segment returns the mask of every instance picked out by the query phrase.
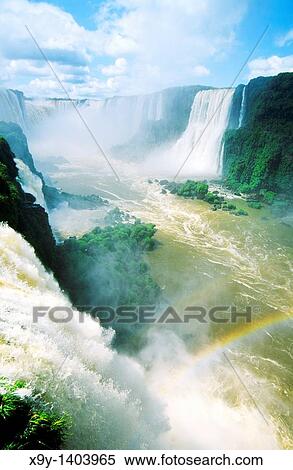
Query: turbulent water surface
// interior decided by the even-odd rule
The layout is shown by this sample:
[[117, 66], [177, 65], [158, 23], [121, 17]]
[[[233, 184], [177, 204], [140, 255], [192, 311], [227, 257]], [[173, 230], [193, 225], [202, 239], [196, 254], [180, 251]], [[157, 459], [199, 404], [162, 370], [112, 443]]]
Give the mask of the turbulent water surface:
[[[109, 199], [112, 205], [131, 212], [144, 221], [155, 223], [158, 229], [156, 238], [160, 243], [157, 249], [148, 255], [153, 275], [164, 289], [164, 296], [181, 316], [188, 305], [221, 306], [235, 305], [240, 312], [248, 306], [252, 307], [252, 324], [245, 324], [240, 320], [235, 324], [200, 323], [195, 320], [190, 323], [156, 327], [152, 331], [149, 345], [137, 360], [147, 369], [146, 379], [151, 391], [165, 404], [170, 430], [161, 437], [166, 446], [189, 447], [279, 447], [292, 447], [292, 356], [293, 352], [291, 311], [292, 307], [292, 230], [270, 215], [269, 210], [248, 209], [245, 200], [235, 199], [235, 204], [249, 211], [249, 217], [236, 217], [222, 211], [212, 212], [208, 204], [200, 201], [187, 201], [171, 195], [162, 195], [160, 185], [139, 180], [116, 183], [105, 178], [101, 181], [93, 171], [82, 174], [73, 171], [69, 178], [65, 173], [52, 175], [65, 190], [74, 189], [79, 193], [95, 192]], [[101, 221], [101, 213], [85, 226], [68, 223], [63, 228], [64, 236], [74, 232], [80, 234]]]
[[[63, 204], [50, 213], [50, 222], [58, 236], [80, 235], [100, 224], [109, 208], [117, 206], [144, 221], [156, 224], [158, 245], [148, 256], [152, 274], [162, 288], [165, 302], [173, 306], [181, 319], [187, 306], [236, 306], [239, 312], [252, 308], [252, 322], [223, 323], [191, 321], [187, 323], [156, 325], [149, 330], [146, 347], [135, 357], [119, 354], [110, 346], [113, 332], [102, 328], [88, 317], [80, 323], [78, 311], [71, 323], [55, 324], [45, 316], [36, 324], [32, 322], [32, 306], [70, 305], [51, 274], [47, 273], [28, 244], [8, 226], [0, 226], [0, 275], [1, 307], [0, 326], [1, 374], [27, 380], [61, 411], [67, 411], [73, 418], [72, 434], [65, 443], [66, 448], [203, 448], [252, 449], [293, 448], [292, 387], [293, 336], [292, 331], [292, 229], [272, 217], [268, 209], [248, 209], [245, 200], [236, 199], [235, 203], [249, 212], [249, 217], [237, 217], [221, 211], [212, 212], [206, 202], [185, 200], [162, 192], [159, 183], [147, 183], [140, 167], [129, 162], [116, 163], [122, 174], [120, 183], [104, 174], [104, 161], [97, 161], [97, 149], [89, 146], [88, 133], [76, 126], [76, 116], [56, 116], [47, 122], [45, 118], [55, 110], [67, 112], [68, 102], [36, 103], [25, 101], [21, 93], [0, 89], [0, 97], [5, 113], [0, 118], [17, 122], [25, 129], [44, 121], [43, 133], [37, 128], [31, 146], [34, 156], [46, 157], [64, 155], [65, 159], [56, 160], [49, 175], [51, 183], [68, 192], [79, 194], [98, 194], [111, 202], [97, 210], [77, 211]], [[221, 175], [223, 134], [228, 124], [233, 90], [204, 90], [195, 95], [187, 127], [178, 140], [169, 146], [167, 152], [154, 153], [148, 162], [140, 163], [144, 170], [152, 168], [153, 174], [173, 174], [190, 151], [191, 157], [184, 171], [193, 176]], [[105, 123], [108, 132], [104, 142], [118, 143], [135, 135], [142, 122], [160, 123], [164, 117], [166, 104], [161, 93], [141, 97], [117, 98], [102, 102], [77, 103]], [[44, 204], [40, 179], [18, 160], [19, 178], [24, 189], [35, 195], [37, 202]], [[244, 90], [239, 121], [240, 126], [245, 108]], [[97, 124], [102, 135], [105, 129]]]

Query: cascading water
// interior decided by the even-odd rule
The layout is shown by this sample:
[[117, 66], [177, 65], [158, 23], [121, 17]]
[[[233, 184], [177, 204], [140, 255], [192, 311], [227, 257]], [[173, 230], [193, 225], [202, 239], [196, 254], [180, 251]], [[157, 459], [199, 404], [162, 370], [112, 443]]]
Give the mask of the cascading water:
[[[9, 227], [0, 225], [0, 374], [15, 379], [23, 378], [33, 387], [45, 395], [58, 411], [68, 412], [73, 417], [73, 431], [64, 445], [68, 448], [196, 448], [274, 448], [278, 446], [273, 426], [268, 427], [248, 398], [236, 376], [219, 357], [196, 362], [194, 357], [186, 347], [183, 339], [172, 331], [158, 332], [148, 339], [148, 345], [135, 360], [117, 354], [111, 347], [111, 330], [105, 330], [87, 316], [81, 324], [78, 311], [69, 323], [53, 323], [46, 314], [37, 324], [32, 322], [32, 306], [69, 306], [68, 300], [61, 292], [52, 275], [48, 274], [24, 239]], [[231, 235], [225, 236], [228, 221], [220, 234], [218, 225], [212, 230], [211, 220], [204, 219], [213, 213], [204, 208], [201, 214], [194, 214], [192, 207], [186, 208], [187, 201], [180, 202], [175, 198], [161, 194], [161, 188], [154, 189], [153, 184], [145, 206], [133, 198], [133, 207], [128, 207], [137, 216], [156, 224], [164, 234], [162, 246], [170, 250], [166, 259], [172, 259], [172, 269], [166, 269], [167, 264], [162, 263], [164, 271], [173, 273], [174, 260], [185, 259], [180, 248], [174, 258], [176, 238], [192, 248], [187, 255], [199, 274], [196, 278], [192, 269], [187, 273], [192, 293], [197, 279], [199, 293], [202, 278], [212, 293], [218, 280], [221, 288], [223, 278], [228, 279], [228, 284], [246, 285], [247, 292], [242, 286], [239, 295], [249, 299], [268, 298], [274, 309], [284, 304], [285, 287], [289, 276], [283, 265], [276, 271], [284, 274], [284, 280], [277, 277], [274, 285], [270, 278], [261, 279], [262, 267], [255, 257], [260, 255], [259, 245], [251, 246], [251, 230], [241, 230], [250, 255], [238, 250], [239, 233], [235, 244]], [[202, 131], [207, 128], [184, 170], [193, 175], [214, 176], [220, 174], [222, 138], [228, 122], [233, 90], [209, 90], [197, 93], [186, 130], [168, 155], [176, 164], [187, 155], [201, 135]], [[164, 96], [159, 93], [137, 97], [119, 97], [103, 101], [87, 101], [81, 105], [113, 129], [121, 123], [121, 138], [127, 141], [144, 121], [158, 121], [164, 117]], [[36, 123], [45, 116], [66, 113], [71, 103], [55, 100], [47, 106], [45, 101], [38, 107], [33, 101], [26, 103], [26, 113], [20, 109], [14, 121], [27, 114], [30, 107]], [[33, 194], [41, 201], [40, 184], [19, 162], [19, 176], [24, 189]], [[97, 176], [83, 164], [78, 169], [78, 182], [82, 181], [81, 169], [85, 171], [84, 181], [94, 177], [92, 186], [96, 188]], [[226, 393], [239, 399], [238, 406], [223, 398]], [[270, 358], [259, 356], [261, 366], [268, 361], [270, 368], [274, 371]], [[249, 386], [253, 386], [255, 378], [247, 373], [244, 367]], [[284, 256], [278, 247], [272, 251], [283, 260]], [[124, 195], [125, 210], [132, 198]], [[262, 390], [271, 383], [264, 376]], [[14, 104], [13, 96], [9, 102], [11, 117]], [[66, 172], [72, 187], [74, 174]], [[229, 354], [236, 356], [239, 352], [236, 346]], [[186, 268], [184, 264], [180, 276], [184, 279]], [[270, 403], [263, 402], [265, 410], [270, 410]], [[215, 284], [208, 284], [206, 279], [215, 279]], [[255, 360], [255, 354], [248, 357], [250, 362]], [[283, 365], [276, 362], [276, 367], [284, 369]], [[44, 144], [48, 145], [47, 129]], [[184, 292], [184, 306], [188, 293]], [[102, 189], [108, 188], [103, 180]], [[116, 197], [122, 205], [124, 199]], [[269, 396], [277, 400], [270, 390]], [[275, 292], [271, 299], [268, 292]]]
[[41, 205], [42, 207], [46, 208], [46, 205], [42, 188], [43, 184], [41, 178], [35, 174], [34, 175], [26, 164], [20, 159], [14, 159], [18, 169], [18, 178], [24, 192], [32, 194], [36, 199], [36, 203]]
[[[102, 144], [111, 146], [128, 142], [141, 129], [145, 123], [159, 121], [165, 118], [166, 105], [164, 92], [157, 92], [146, 95], [115, 97], [104, 100], [75, 100], [76, 106], [83, 109], [83, 113], [86, 119], [96, 124], [96, 133]], [[190, 161], [196, 161], [196, 165], [187, 165], [185, 170], [189, 169], [196, 174], [205, 173], [213, 175], [219, 174], [221, 141], [227, 122], [233, 90], [205, 90], [198, 93], [195, 97], [187, 129], [174, 147], [176, 161], [181, 155], [186, 156], [190, 149], [219, 105], [219, 110], [209, 125], [207, 130], [191, 156]], [[19, 124], [25, 132], [31, 132], [49, 118], [56, 118], [72, 112], [72, 104], [69, 100], [55, 99], [49, 99], [41, 100], [24, 98], [22, 93], [11, 90], [0, 89], [0, 120], [10, 121]], [[173, 94], [170, 99], [174, 99]]]
[[[145, 115], [147, 116], [147, 120], [152, 121], [158, 121], [162, 119], [163, 117], [163, 97], [162, 93], [153, 93], [155, 94], [145, 96], [145, 104], [146, 108]], [[142, 122], [144, 118], [142, 116]]]
[[17, 123], [21, 126], [23, 130], [26, 130], [26, 112], [24, 100], [22, 93], [17, 91], [1, 88], [0, 89], [0, 121], [11, 122]]
[[[72, 110], [72, 104], [70, 100], [58, 99], [29, 99], [25, 97], [21, 91], [0, 88], [0, 121], [11, 122], [18, 124], [22, 128], [24, 132], [29, 132], [43, 121], [52, 116], [70, 111]], [[82, 100], [74, 100], [75, 105], [78, 107], [86, 107], [91, 105], [96, 101]]]
[[105, 330], [88, 316], [79, 322], [79, 315], [76, 311], [74, 317], [69, 323], [57, 323], [50, 320], [47, 315], [39, 319], [38, 323], [33, 323], [33, 306], [70, 306], [69, 302], [61, 292], [52, 275], [46, 272], [29, 244], [9, 226], [0, 225], [0, 262], [1, 266], [0, 281], [1, 300], [0, 343], [0, 375], [15, 379], [21, 378], [45, 395], [46, 399], [53, 402], [56, 410], [69, 413], [73, 419], [72, 434], [64, 445], [68, 448], [84, 449], [123, 448], [143, 448], [154, 447], [157, 435], [166, 429], [166, 422], [162, 416], [160, 404], [146, 388], [143, 369], [135, 361], [117, 354], [110, 347], [112, 335], [111, 330]]
[[129, 141], [139, 130], [143, 124], [148, 121], [157, 121], [163, 118], [163, 97], [161, 92], [147, 95], [120, 97], [115, 97], [105, 100], [104, 104], [100, 109], [97, 118], [100, 118], [101, 123], [105, 123], [107, 127], [115, 129], [115, 139], [120, 143]]
[[72, 418], [72, 432], [63, 446], [70, 449], [201, 448], [273, 448], [277, 446], [272, 429], [268, 429], [255, 410], [251, 409], [244, 404], [238, 408], [229, 407], [220, 397], [215, 398], [213, 391], [224, 385], [216, 370], [220, 367], [217, 361], [212, 365], [208, 362], [195, 364], [194, 358], [186, 349], [181, 339], [169, 330], [156, 332], [140, 355], [139, 361], [117, 354], [111, 347], [112, 331], [104, 329], [88, 316], [75, 312], [70, 322], [56, 323], [46, 314], [33, 323], [33, 307], [56, 306], [71, 307], [52, 276], [43, 267], [28, 243], [12, 229], [5, 225], [0, 225], [0, 309], [1, 313], [0, 330], [0, 374], [13, 380], [22, 379], [52, 403], [56, 411], [68, 413]]
[[[105, 100], [74, 100], [75, 105], [83, 110], [83, 115], [91, 122], [97, 122], [102, 138], [105, 133], [109, 135], [109, 129], [111, 132], [111, 142], [113, 145], [113, 139], [118, 143], [126, 142], [132, 138], [140, 128], [145, 121], [157, 121], [163, 118], [163, 95], [160, 91], [149, 95], [118, 97], [109, 98]], [[48, 118], [53, 117], [60, 116], [73, 110], [72, 103], [68, 100], [29, 100], [25, 100], [26, 123], [27, 129], [32, 130], [37, 126]]]
[[46, 105], [45, 103], [40, 103], [28, 100], [26, 102], [27, 117], [29, 124], [29, 129], [33, 128], [38, 125], [43, 121], [51, 116], [54, 112], [54, 108]]
[[181, 174], [202, 177], [216, 177], [220, 175], [221, 171], [222, 145], [222, 139], [228, 123], [229, 115], [234, 89], [217, 89], [215, 90], [204, 90], [196, 94], [192, 108], [187, 128], [181, 137], [170, 150], [170, 157], [178, 163], [184, 160], [190, 153], [190, 156]]
[[[37, 126], [48, 118], [70, 112], [73, 110], [73, 105], [71, 101], [67, 99], [25, 99], [25, 103], [27, 120], [27, 128], [31, 131]], [[77, 100], [77, 99], [72, 101], [77, 108], [82, 108], [86, 107], [90, 105], [90, 100]], [[93, 101], [93, 103], [99, 103], [97, 100], [97, 102]]]
[[246, 90], [246, 86], [243, 87], [242, 95], [240, 111], [239, 116], [239, 120], [238, 127], [239, 129], [242, 125], [244, 116], [245, 108], [245, 104]]

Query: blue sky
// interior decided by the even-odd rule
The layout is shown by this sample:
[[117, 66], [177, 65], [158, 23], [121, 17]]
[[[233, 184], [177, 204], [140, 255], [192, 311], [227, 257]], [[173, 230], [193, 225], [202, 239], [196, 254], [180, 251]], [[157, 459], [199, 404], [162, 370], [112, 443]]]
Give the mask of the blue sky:
[[37, 0], [0, 0], [1, 11], [0, 20], [0, 61], [1, 71], [0, 86], [19, 89], [29, 96], [63, 96], [63, 92], [25, 29], [26, 23], [72, 97], [102, 98], [107, 96], [145, 93], [172, 86], [192, 84], [204, 84], [223, 87], [230, 85], [266, 25], [270, 25], [268, 32], [243, 71], [237, 82], [245, 83], [251, 78], [261, 75], [274, 75], [283, 71], [293, 71], [293, 9], [291, 0], [71, 0], [51, 0], [44, 2]]

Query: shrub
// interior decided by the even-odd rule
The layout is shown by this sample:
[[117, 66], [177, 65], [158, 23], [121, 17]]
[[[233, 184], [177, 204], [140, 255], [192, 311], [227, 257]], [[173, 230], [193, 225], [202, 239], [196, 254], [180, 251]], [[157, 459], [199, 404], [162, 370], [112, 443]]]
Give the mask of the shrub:
[[31, 390], [27, 388], [25, 382], [21, 381], [17, 381], [13, 383], [2, 377], [0, 380], [0, 449], [60, 449], [63, 442], [68, 433], [70, 422], [68, 416], [55, 413], [51, 410], [49, 405], [43, 401]]
[[200, 199], [204, 199], [205, 196], [208, 192], [208, 185], [207, 183], [199, 182], [197, 184], [197, 198]]
[[276, 196], [276, 193], [272, 191], [265, 190], [261, 190], [260, 193], [265, 203], [266, 202], [268, 204], [272, 204]]
[[248, 212], [243, 209], [239, 209], [231, 212], [233, 215], [240, 216], [248, 216]]
[[261, 203], [258, 201], [250, 201], [247, 203], [248, 207], [256, 209], [261, 209], [262, 207]]
[[204, 200], [210, 204], [214, 204], [215, 203], [218, 201], [218, 197], [212, 193], [210, 192], [209, 192], [205, 195]]

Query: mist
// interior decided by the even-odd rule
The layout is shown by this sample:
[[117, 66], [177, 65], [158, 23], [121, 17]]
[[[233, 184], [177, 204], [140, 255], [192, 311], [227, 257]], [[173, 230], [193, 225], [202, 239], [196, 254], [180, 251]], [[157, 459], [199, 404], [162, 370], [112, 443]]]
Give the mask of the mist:
[[[287, 239], [286, 229], [275, 231], [274, 226], [257, 215], [242, 221], [222, 212], [213, 213], [204, 201], [186, 201], [169, 194], [163, 194], [158, 182], [147, 183], [146, 178], [173, 177], [190, 152], [190, 158], [179, 177], [212, 178], [220, 176], [222, 169], [222, 140], [229, 121], [234, 90], [203, 90], [195, 95], [186, 124], [180, 134], [173, 133], [173, 128], [164, 114], [164, 100], [158, 96], [140, 99], [120, 98], [81, 106], [80, 111], [117, 171], [122, 181], [117, 181], [74, 109], [64, 109], [42, 118], [30, 128], [29, 145], [36, 162], [54, 162], [47, 176], [55, 186], [76, 194], [98, 194], [110, 200], [107, 207], [95, 210], [74, 210], [64, 203], [50, 212], [50, 221], [55, 232], [61, 239], [73, 236], [79, 237], [97, 226], [104, 226], [105, 213], [115, 206], [146, 222], [154, 223], [158, 229], [158, 249], [144, 255], [152, 276], [161, 286], [165, 303], [171, 302], [179, 310], [187, 305], [260, 305], [265, 312], [275, 309], [286, 309], [290, 301], [286, 286], [287, 253], [278, 238]], [[106, 351], [99, 352], [94, 339], [81, 345], [82, 357], [73, 357], [65, 371], [64, 396], [68, 396], [77, 370], [82, 372], [82, 384], [76, 395], [89, 395], [88, 411], [83, 415], [78, 409], [74, 416], [87, 429], [84, 420], [92, 415], [107, 422], [102, 430], [114, 446], [137, 448], [179, 448], [270, 449], [280, 447], [279, 433], [286, 435], [281, 423], [283, 417], [272, 414], [272, 404], [281, 403], [274, 378], [261, 374], [262, 368], [255, 362], [254, 351], [263, 342], [263, 334], [233, 346], [221, 339], [228, 332], [211, 324], [194, 325], [165, 325], [146, 328], [143, 333], [143, 340], [138, 349], [136, 335], [132, 326], [116, 331], [99, 327], [99, 340], [106, 338]], [[117, 262], [116, 256], [109, 254], [88, 270], [87, 275], [92, 284], [89, 292], [94, 300], [99, 289], [105, 290], [113, 302], [118, 302], [117, 292], [122, 286], [108, 275]], [[237, 370], [253, 391], [262, 384], [261, 403], [269, 423], [264, 422], [235, 374], [223, 359], [224, 350], [237, 360]], [[107, 402], [108, 388], [96, 388], [95, 377], [83, 370], [85, 362], [94, 375], [96, 368], [112, 389]], [[79, 325], [74, 322], [74, 338], [67, 343], [69, 352], [74, 349], [80, 336]], [[132, 407], [125, 397], [123, 411], [118, 404], [111, 408], [110, 403], [120, 397], [119, 392], [135, 401]], [[124, 422], [119, 431], [127, 433], [123, 442], [113, 430], [118, 419]], [[121, 349], [114, 342], [121, 332], [127, 334], [127, 344]], [[85, 446], [106, 443], [96, 433]], [[238, 352], [249, 347], [251, 351], [244, 361], [239, 360]], [[22, 185], [35, 189], [28, 174], [23, 178]], [[219, 116], [213, 116], [224, 96], [227, 98]], [[262, 263], [268, 256], [274, 269], [268, 271]], [[88, 317], [86, 331], [91, 336], [94, 326]], [[261, 363], [268, 359], [261, 350], [256, 358]], [[97, 414], [96, 408], [101, 402], [106, 412], [102, 415]], [[53, 354], [62, 361], [61, 357], [53, 343]], [[164, 127], [167, 131], [163, 139], [157, 137]], [[90, 359], [92, 354], [99, 357], [98, 365]], [[66, 409], [67, 405], [65, 399], [59, 403]], [[134, 260], [129, 256], [127, 261], [131, 264]], [[101, 400], [97, 406], [96, 393]], [[77, 446], [76, 436], [71, 442]], [[142, 429], [137, 430], [137, 419]], [[66, 382], [69, 375], [73, 381]], [[144, 432], [149, 438], [143, 439]]]
[[[52, 276], [47, 273], [36, 257], [31, 247], [9, 227], [0, 226], [0, 245], [10, 246], [9, 256], [2, 260], [5, 266], [5, 272], [1, 278], [4, 291], [1, 302], [5, 323], [4, 335], [10, 337], [10, 342], [1, 346], [3, 371], [6, 375], [27, 380], [54, 399], [56, 407], [69, 412], [74, 419], [72, 432], [65, 444], [66, 448], [142, 448], [190, 448], [205, 449], [218, 447], [231, 449], [242, 448], [277, 448], [274, 432], [265, 426], [256, 410], [251, 409], [244, 396], [241, 406], [234, 409], [217, 396], [217, 388], [230, 388], [235, 379], [216, 356], [196, 363], [194, 358], [187, 350], [182, 340], [171, 331], [150, 332], [147, 346], [136, 359], [117, 354], [111, 347], [113, 331], [104, 329], [87, 315], [80, 324], [78, 311], [70, 323], [57, 324], [44, 317], [31, 329], [31, 305], [69, 305]], [[8, 356], [13, 353], [17, 355], [17, 363], [11, 363]], [[30, 296], [20, 295], [19, 284]], [[55, 376], [54, 371], [58, 370], [63, 363], [61, 372]], [[226, 385], [222, 376], [228, 374]], [[240, 397], [245, 393], [240, 389]], [[28, 354], [32, 360], [27, 361]]]

